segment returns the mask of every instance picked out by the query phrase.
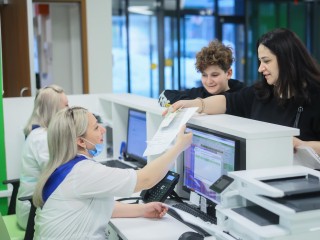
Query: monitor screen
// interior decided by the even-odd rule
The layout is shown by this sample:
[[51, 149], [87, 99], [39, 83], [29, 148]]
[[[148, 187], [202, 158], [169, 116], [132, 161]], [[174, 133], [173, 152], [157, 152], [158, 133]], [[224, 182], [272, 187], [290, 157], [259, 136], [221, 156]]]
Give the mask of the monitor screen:
[[143, 156], [143, 154], [147, 146], [147, 138], [146, 133], [147, 135], [146, 126], [146, 112], [141, 111], [134, 109], [129, 108], [128, 113], [128, 124], [127, 133], [126, 156], [126, 160], [132, 161], [136, 161], [136, 165], [139, 167], [142, 167], [147, 164], [147, 158]]
[[187, 124], [186, 132], [193, 132], [193, 137], [191, 146], [186, 150], [184, 151], [183, 182], [183, 186], [186, 190], [195, 192], [209, 200], [215, 203], [219, 203], [219, 197], [217, 193], [210, 189], [210, 186], [224, 174], [230, 171], [245, 169], [245, 157], [240, 158], [240, 144], [245, 144], [245, 142], [231, 136], [198, 126], [190, 124]]

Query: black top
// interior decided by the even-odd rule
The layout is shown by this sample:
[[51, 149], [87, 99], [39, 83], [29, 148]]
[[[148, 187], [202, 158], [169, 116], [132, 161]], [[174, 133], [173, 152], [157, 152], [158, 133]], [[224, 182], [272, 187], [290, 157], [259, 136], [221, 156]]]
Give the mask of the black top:
[[[230, 94], [225, 94], [227, 103], [227, 109], [226, 113], [233, 115], [252, 119], [290, 127], [293, 127], [296, 119], [299, 106], [294, 100], [293, 98], [288, 100], [283, 106], [280, 106], [274, 97], [267, 101], [262, 101], [257, 99], [255, 90], [253, 86], [244, 88], [237, 92]], [[311, 103], [302, 105], [303, 109], [300, 115], [299, 121], [297, 126], [300, 130], [300, 139], [306, 141], [320, 141], [320, 108], [318, 104], [320, 103], [320, 89], [315, 87], [315, 88], [310, 89], [310, 95]]]
[[[202, 98], [206, 98], [215, 95], [219, 95], [217, 94], [213, 94], [209, 93], [203, 86], [201, 87], [193, 88], [181, 91], [177, 90], [165, 90], [159, 97], [159, 104], [164, 107], [166, 103], [168, 103], [172, 104], [180, 100], [190, 100], [195, 99], [199, 97]], [[231, 79], [229, 79], [228, 84], [230, 89], [225, 92], [234, 92], [235, 92], [243, 88], [245, 84], [237, 80]], [[223, 94], [224, 92], [223, 92], [219, 94]]]

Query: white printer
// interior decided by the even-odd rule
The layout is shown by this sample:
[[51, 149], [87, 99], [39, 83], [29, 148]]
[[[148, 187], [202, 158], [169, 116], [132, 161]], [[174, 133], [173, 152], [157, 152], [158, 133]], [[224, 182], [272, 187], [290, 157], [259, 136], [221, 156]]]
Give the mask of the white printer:
[[236, 239], [249, 240], [307, 240], [320, 239], [320, 172], [312, 169], [300, 166], [285, 167], [229, 172], [227, 177], [224, 175], [210, 187], [221, 195], [220, 203], [216, 208], [217, 224], [224, 232], [229, 234]]

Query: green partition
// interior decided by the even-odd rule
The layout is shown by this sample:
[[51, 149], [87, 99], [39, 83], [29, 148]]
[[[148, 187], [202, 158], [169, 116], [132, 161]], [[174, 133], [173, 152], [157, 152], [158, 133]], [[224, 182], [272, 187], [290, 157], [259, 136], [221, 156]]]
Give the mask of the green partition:
[[248, 45], [248, 50], [250, 53], [247, 63], [247, 73], [248, 77], [247, 81], [249, 86], [253, 83], [259, 78], [260, 74], [258, 74], [258, 64], [256, 47], [256, 43], [259, 37], [263, 34], [275, 28], [284, 27], [293, 30], [306, 44], [308, 35], [306, 31], [307, 17], [307, 4], [302, 2], [297, 3], [281, 0], [283, 1], [270, 1], [256, 0], [254, 1], [249, 1], [247, 9], [248, 21], [248, 34], [249, 38]]
[[[0, 44], [0, 94], [0, 143], [0, 190], [4, 190], [7, 188], [2, 183], [3, 180], [6, 179], [6, 161], [5, 152], [4, 133], [4, 126], [3, 107], [3, 100], [2, 93], [3, 89], [2, 84], [2, 60], [1, 45], [1, 41]], [[7, 212], [7, 208], [8, 204], [7, 202], [7, 198], [0, 198], [0, 210], [1, 214], [6, 214]]]

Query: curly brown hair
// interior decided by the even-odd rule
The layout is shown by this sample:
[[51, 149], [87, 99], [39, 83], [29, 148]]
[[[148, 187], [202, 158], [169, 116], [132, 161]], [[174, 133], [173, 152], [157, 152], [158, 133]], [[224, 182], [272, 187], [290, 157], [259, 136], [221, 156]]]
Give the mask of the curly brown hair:
[[212, 41], [211, 41], [207, 47], [203, 47], [196, 55], [196, 61], [195, 66], [197, 71], [202, 73], [207, 68], [210, 66], [214, 65], [218, 65], [220, 68], [226, 72], [229, 70], [234, 60], [231, 47], [225, 45], [218, 40], [217, 39]]

